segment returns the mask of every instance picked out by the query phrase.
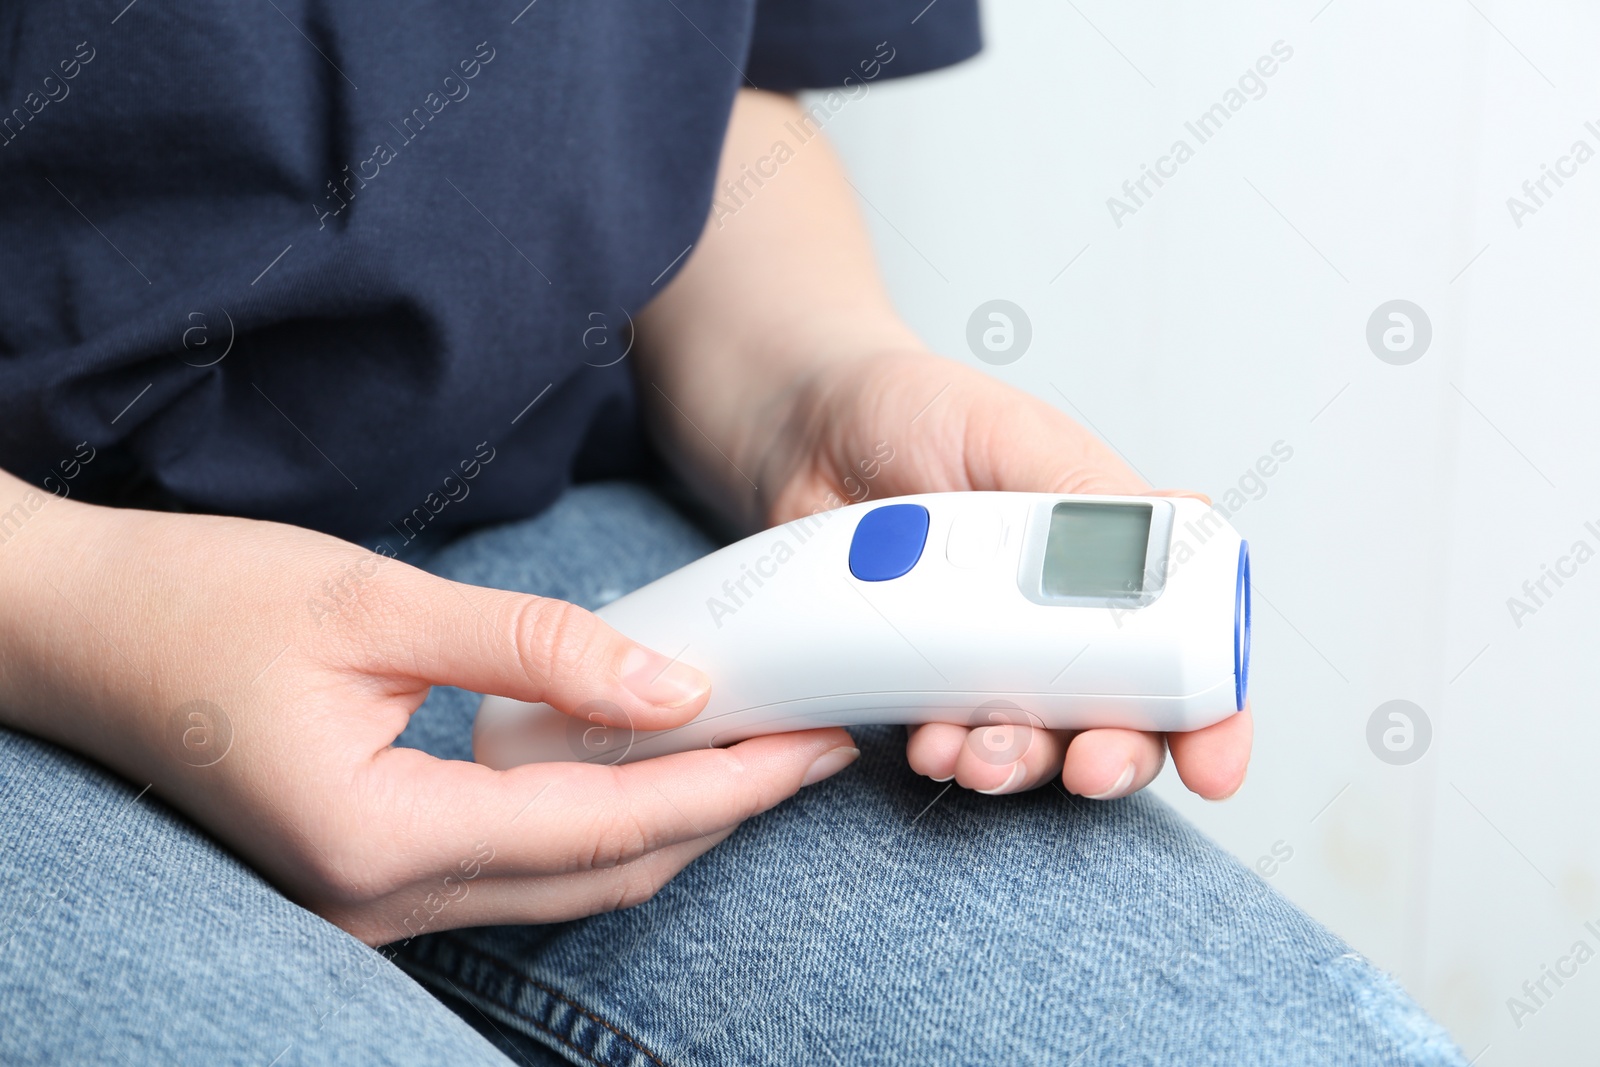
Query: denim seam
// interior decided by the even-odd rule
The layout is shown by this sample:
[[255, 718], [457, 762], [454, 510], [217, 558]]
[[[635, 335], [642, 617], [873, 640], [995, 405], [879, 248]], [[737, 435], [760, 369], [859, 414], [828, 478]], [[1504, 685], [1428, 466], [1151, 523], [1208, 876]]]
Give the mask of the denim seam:
[[[506, 961], [476, 947], [457, 942], [451, 946], [461, 954], [473, 957], [503, 972], [515, 982], [525, 983], [565, 1004], [581, 1015], [608, 1030], [658, 1067], [666, 1067], [665, 1062], [639, 1040], [583, 1006], [557, 989], [518, 971]], [[607, 1067], [604, 1063], [565, 1035], [480, 988], [473, 991], [511, 1015], [528, 1023], [549, 1035], [599, 1067]]]

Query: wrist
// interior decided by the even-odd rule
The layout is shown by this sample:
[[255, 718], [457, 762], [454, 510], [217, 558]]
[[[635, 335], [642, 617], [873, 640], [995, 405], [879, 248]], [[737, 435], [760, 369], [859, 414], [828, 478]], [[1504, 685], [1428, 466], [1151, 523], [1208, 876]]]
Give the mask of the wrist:
[[[84, 680], [75, 676], [70, 684], [63, 663], [77, 660], [85, 647], [101, 646], [101, 650], [113, 656], [83, 611], [95, 607], [98, 596], [85, 596], [80, 590], [104, 589], [94, 575], [100, 553], [97, 545], [121, 519], [115, 509], [91, 506], [45, 491], [0, 471], [0, 722], [53, 740], [68, 741], [64, 733], [71, 730], [72, 709], [81, 703], [67, 688]], [[98, 672], [96, 680], [103, 684], [109, 672]]]
[[[892, 390], [924, 391], [924, 383], [935, 378], [944, 383], [964, 369], [932, 353], [913, 336], [872, 348], [859, 349], [846, 358], [819, 361], [805, 374], [796, 376], [780, 410], [753, 422], [767, 430], [754, 466], [763, 491], [759, 494], [759, 525], [770, 525], [819, 510], [827, 510], [855, 500], [850, 485], [860, 480], [857, 464], [871, 461], [874, 448], [884, 444], [873, 427], [880, 423]], [[889, 445], [899, 448], [911, 427], [906, 426]]]
[[888, 356], [928, 358], [927, 348], [897, 316], [876, 308], [844, 309], [817, 316], [774, 317], [758, 335], [694, 333], [690, 339], [663, 329], [664, 314], [658, 308], [641, 317], [641, 325], [655, 328], [641, 333], [640, 357], [634, 367], [647, 425], [654, 443], [703, 500], [744, 530], [768, 525], [774, 499], [791, 470], [817, 446], [822, 416], [850, 392], [838, 384], [858, 376], [866, 366]]

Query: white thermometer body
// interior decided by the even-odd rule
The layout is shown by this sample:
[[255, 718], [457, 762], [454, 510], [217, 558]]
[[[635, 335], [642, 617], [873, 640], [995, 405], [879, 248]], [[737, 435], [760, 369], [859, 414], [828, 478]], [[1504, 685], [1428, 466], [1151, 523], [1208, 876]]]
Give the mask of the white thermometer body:
[[947, 722], [976, 726], [1009, 723], [1039, 728], [1123, 727], [1151, 731], [1187, 731], [1213, 724], [1243, 708], [1248, 675], [1250, 594], [1248, 547], [1220, 514], [1195, 499], [972, 492], [915, 495], [821, 512], [732, 544], [601, 608], [597, 613], [624, 635], [706, 671], [714, 684], [708, 705], [692, 722], [668, 731], [635, 731], [497, 696], [482, 701], [474, 729], [475, 759], [496, 768], [561, 759], [615, 763], [818, 726]]

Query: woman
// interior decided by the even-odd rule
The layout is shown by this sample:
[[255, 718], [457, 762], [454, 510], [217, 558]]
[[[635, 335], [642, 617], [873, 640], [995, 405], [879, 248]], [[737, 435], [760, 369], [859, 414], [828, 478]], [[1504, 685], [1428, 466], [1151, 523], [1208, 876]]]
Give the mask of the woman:
[[[138, 0], [115, 12], [85, 3], [18, 4], [4, 14], [17, 108], [5, 122], [0, 391], [0, 767], [4, 768], [1, 869], [12, 908], [0, 978], [6, 1061], [555, 1062], [1459, 1062], [1451, 1045], [1396, 987], [1140, 791], [1171, 756], [1191, 790], [1221, 800], [1244, 780], [1250, 713], [1170, 739], [1115, 729], [1040, 736], [1007, 763], [981, 729], [817, 730], [615, 768], [562, 764], [495, 772], [467, 762], [474, 691], [545, 701], [571, 714], [607, 701], [643, 729], [686, 721], [716, 684], [666, 650], [637, 647], [584, 611], [712, 549], [704, 524], [749, 531], [853, 499], [942, 490], [1148, 491], [1109, 450], [1051, 407], [928, 352], [889, 306], [847, 183], [821, 129], [877, 81], [954, 63], [979, 47], [970, 1], [669, 0], [659, 3], [162, 5]], [[653, 486], [687, 486], [698, 523]], [[808, 111], [786, 94], [805, 86], [833, 91]]]

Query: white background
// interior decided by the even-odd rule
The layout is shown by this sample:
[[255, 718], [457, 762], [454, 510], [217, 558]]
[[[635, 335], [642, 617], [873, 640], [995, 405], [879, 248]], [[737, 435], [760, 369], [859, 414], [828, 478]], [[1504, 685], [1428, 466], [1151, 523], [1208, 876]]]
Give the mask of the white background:
[[[967, 317], [984, 301], [1003, 297], [1026, 310], [1034, 337], [1021, 359], [989, 370], [1088, 421], [1154, 484], [1223, 493], [1280, 439], [1294, 454], [1233, 520], [1252, 543], [1257, 593], [1253, 689], [1258, 744], [1246, 788], [1223, 805], [1188, 798], [1169, 768], [1156, 789], [1245, 862], [1292, 847], [1271, 883], [1397, 977], [1481, 1065], [1553, 1063], [1595, 1058], [1600, 959], [1590, 961], [1517, 1027], [1506, 1002], [1581, 939], [1600, 951], [1600, 902], [1595, 645], [1600, 559], [1587, 564], [1518, 629], [1505, 601], [1566, 551], [1600, 515], [1596, 358], [1600, 158], [1587, 164], [1517, 228], [1505, 201], [1582, 138], [1600, 150], [1584, 121], [1600, 119], [1600, 13], [1571, 3], [1447, 0], [1400, 5], [1354, 0], [1175, 6], [1087, 0], [992, 0], [985, 12], [988, 47], [982, 58], [947, 73], [872, 87], [827, 123], [849, 165], [898, 303], [932, 346], [982, 367], [966, 344]], [[1432, 346], [1406, 367], [1380, 362], [1365, 341], [1368, 316], [1396, 297], [1418, 303], [1432, 320]], [[1414, 700], [1433, 724], [1427, 754], [1405, 767], [1382, 763], [1367, 745], [1366, 722], [1381, 702]], [[1184, 129], [1280, 39], [1294, 54], [1217, 136], [1201, 146]], [[1197, 154], [1119, 229], [1105, 202], [1182, 135]]]

